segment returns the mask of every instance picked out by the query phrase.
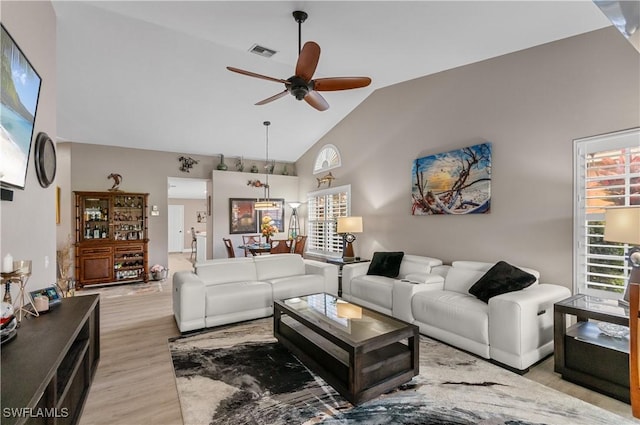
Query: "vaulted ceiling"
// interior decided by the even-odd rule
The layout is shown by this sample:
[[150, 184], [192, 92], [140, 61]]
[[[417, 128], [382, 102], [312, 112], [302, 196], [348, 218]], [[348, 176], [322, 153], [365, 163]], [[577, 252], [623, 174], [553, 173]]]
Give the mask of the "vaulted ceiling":
[[[270, 158], [293, 162], [370, 95], [379, 88], [608, 26], [610, 22], [591, 1], [466, 1], [278, 1], [52, 1], [57, 15], [58, 117], [57, 131], [59, 140], [195, 154], [238, 156], [261, 159], [265, 153], [264, 120], [273, 122], [269, 130]], [[294, 10], [304, 10], [310, 15], [302, 27], [302, 41], [313, 40], [323, 49], [315, 77], [344, 76], [370, 76], [374, 82], [367, 88], [323, 93], [331, 108], [321, 113], [290, 95], [260, 107], [253, 104], [285, 89], [282, 84], [228, 72], [227, 65], [282, 79], [293, 76], [298, 50], [298, 25], [291, 16]], [[278, 51], [269, 59], [247, 52], [254, 43]]]

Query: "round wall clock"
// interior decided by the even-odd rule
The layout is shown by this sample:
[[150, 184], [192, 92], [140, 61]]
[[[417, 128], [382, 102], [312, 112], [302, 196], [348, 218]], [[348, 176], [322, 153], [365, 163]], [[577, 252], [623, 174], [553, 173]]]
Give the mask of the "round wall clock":
[[57, 164], [55, 146], [50, 137], [45, 132], [41, 132], [36, 136], [35, 151], [35, 164], [37, 176], [40, 184], [43, 188], [49, 187], [55, 178]]

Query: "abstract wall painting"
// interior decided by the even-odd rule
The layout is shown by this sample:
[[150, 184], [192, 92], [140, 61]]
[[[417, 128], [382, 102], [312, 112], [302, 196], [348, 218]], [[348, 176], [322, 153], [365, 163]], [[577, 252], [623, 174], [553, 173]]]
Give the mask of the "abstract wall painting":
[[484, 214], [490, 212], [491, 192], [491, 162], [492, 146], [490, 141], [460, 149], [416, 159], [413, 163], [412, 172], [411, 214], [418, 215], [453, 214], [457, 215], [470, 214]]

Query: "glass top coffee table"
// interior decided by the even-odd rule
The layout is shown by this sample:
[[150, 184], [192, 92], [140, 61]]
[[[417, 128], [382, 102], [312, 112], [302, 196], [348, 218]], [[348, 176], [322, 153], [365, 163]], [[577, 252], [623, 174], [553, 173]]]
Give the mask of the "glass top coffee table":
[[419, 327], [348, 302], [329, 294], [324, 293], [274, 301], [274, 336], [307, 366], [317, 373], [352, 404], [365, 402], [406, 382], [419, 373]]

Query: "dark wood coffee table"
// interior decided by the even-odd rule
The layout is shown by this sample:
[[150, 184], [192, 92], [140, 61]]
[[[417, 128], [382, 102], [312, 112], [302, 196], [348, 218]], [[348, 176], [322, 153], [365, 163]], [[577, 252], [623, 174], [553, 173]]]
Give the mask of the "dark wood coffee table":
[[419, 373], [419, 327], [345, 301], [325, 293], [274, 301], [274, 336], [306, 365], [317, 373], [352, 404], [365, 402], [410, 380]]

